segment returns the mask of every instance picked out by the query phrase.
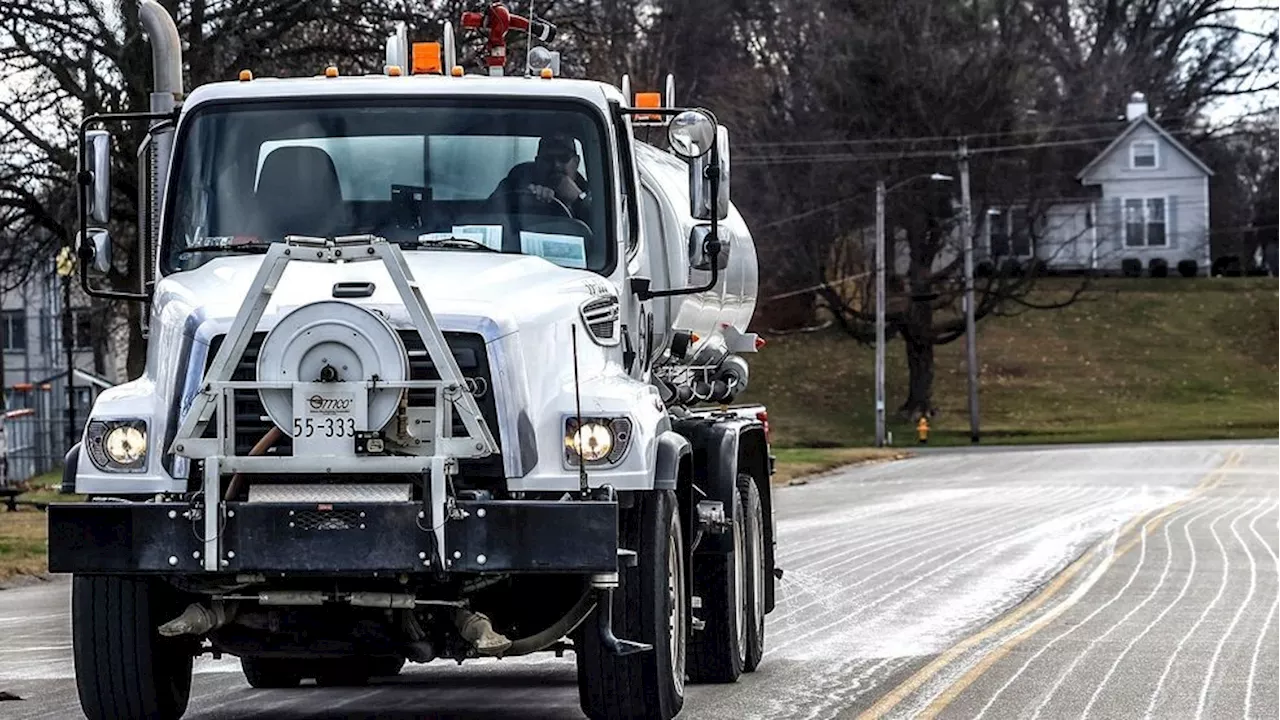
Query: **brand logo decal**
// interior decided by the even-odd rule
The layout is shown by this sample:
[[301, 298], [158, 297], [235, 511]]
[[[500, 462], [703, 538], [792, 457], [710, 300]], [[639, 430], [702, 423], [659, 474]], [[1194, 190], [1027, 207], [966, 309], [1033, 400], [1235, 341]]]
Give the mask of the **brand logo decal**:
[[350, 409], [353, 402], [353, 398], [331, 398], [317, 394], [312, 396], [308, 399], [308, 403], [312, 411], [333, 413], [346, 411]]

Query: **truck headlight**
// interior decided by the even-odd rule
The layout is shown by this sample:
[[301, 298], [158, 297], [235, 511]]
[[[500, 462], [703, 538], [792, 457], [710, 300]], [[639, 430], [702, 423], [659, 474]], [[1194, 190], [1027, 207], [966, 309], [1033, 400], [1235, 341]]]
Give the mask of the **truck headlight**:
[[139, 419], [124, 419], [126, 420], [90, 421], [86, 434], [86, 443], [89, 457], [94, 466], [105, 472], [137, 472], [145, 469], [147, 454], [148, 437], [146, 421]]
[[564, 444], [566, 464], [572, 467], [578, 467], [579, 458], [588, 465], [610, 465], [618, 463], [624, 456], [631, 440], [631, 421], [626, 418], [583, 417], [580, 428], [577, 417], [571, 417], [566, 420]]

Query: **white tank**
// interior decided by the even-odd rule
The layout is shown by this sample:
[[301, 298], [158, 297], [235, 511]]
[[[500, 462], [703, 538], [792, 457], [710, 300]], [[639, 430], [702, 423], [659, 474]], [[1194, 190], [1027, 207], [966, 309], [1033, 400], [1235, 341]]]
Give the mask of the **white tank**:
[[[703, 293], [654, 300], [654, 343], [665, 351], [675, 330], [691, 331], [701, 338], [688, 355], [691, 359], [702, 345], [722, 343], [726, 327], [745, 334], [754, 311], [758, 293], [758, 263], [753, 239], [738, 209], [731, 204], [727, 218], [719, 223], [721, 241], [729, 248], [728, 266], [721, 271], [715, 289]], [[636, 142], [637, 165], [642, 186], [642, 230], [645, 235], [645, 247], [654, 268], [652, 287], [658, 289], [707, 284], [711, 272], [689, 269], [689, 238], [694, 226], [705, 222], [696, 220], [690, 214], [689, 179], [688, 164], [680, 158], [641, 142]]]

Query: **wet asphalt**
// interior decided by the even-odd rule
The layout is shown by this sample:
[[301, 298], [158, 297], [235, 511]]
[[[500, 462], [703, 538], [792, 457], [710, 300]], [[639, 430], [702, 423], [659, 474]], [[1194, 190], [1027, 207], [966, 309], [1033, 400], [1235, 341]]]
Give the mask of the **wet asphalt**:
[[[1280, 680], [1277, 561], [1280, 449], [1275, 442], [1089, 446], [924, 453], [914, 459], [847, 470], [777, 492], [780, 565], [786, 570], [777, 609], [768, 620], [767, 656], [758, 671], [729, 686], [690, 686], [682, 717], [697, 718], [1276, 718]], [[411, 665], [398, 677], [357, 689], [254, 690], [244, 682], [236, 659], [199, 659], [188, 718], [579, 718], [573, 657]], [[0, 718], [79, 718], [69, 638], [69, 583], [59, 579], [0, 591], [0, 691], [22, 699], [0, 702]]]

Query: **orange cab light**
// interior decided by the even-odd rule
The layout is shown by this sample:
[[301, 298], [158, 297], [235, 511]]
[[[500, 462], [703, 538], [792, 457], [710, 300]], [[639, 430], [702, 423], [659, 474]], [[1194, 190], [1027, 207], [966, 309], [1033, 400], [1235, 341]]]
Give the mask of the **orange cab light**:
[[325, 70], [325, 77], [330, 78], [335, 78], [339, 76], [338, 68], [335, 66], [328, 66]]
[[464, 70], [462, 66], [456, 65], [451, 68], [451, 75], [454, 77], [464, 77]]
[[553, 79], [554, 74], [551, 68], [543, 68], [540, 72], [540, 77], [543, 79]]
[[246, 69], [242, 69], [239, 73], [238, 78], [241, 82], [247, 82], [253, 80], [253, 75], [251, 70]]
[[[655, 92], [644, 92], [635, 94], [635, 106], [639, 108], [660, 108], [662, 105], [662, 97], [661, 93]], [[646, 121], [656, 121], [662, 118], [658, 115], [646, 115], [636, 115], [635, 120]]]
[[402, 70], [400, 66], [396, 65], [392, 65], [387, 68], [386, 75], [393, 77], [397, 77], [402, 76]]
[[412, 74], [442, 74], [443, 70], [440, 42], [421, 42], [412, 44]]

